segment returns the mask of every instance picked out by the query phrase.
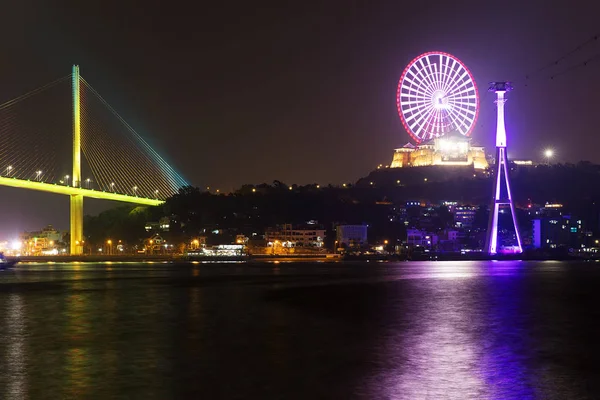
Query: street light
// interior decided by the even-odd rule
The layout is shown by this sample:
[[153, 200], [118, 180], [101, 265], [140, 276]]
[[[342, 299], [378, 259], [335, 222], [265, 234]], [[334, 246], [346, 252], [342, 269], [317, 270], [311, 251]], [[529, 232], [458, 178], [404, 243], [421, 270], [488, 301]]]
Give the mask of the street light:
[[10, 165], [6, 167], [7, 171], [7, 176], [9, 175], [13, 168], [13, 167], [14, 166]]
[[135, 186], [131, 189], [133, 190], [133, 194], [135, 197], [136, 193], [136, 192], [138, 188], [139, 187]]
[[69, 180], [70, 176], [68, 175], [66, 175], [65, 178], [66, 186], [69, 186]]
[[114, 192], [114, 188], [115, 184], [113, 181], [110, 185], [112, 191]]
[[156, 198], [158, 198], [159, 191], [157, 188], [154, 192]]
[[546, 149], [544, 152], [544, 156], [545, 156], [547, 161], [547, 165], [550, 165], [550, 158], [554, 155], [554, 151], [551, 149]]
[[36, 178], [39, 182], [41, 176], [42, 172], [43, 171], [39, 170], [37, 171], [36, 172]]
[[87, 189], [91, 188], [90, 187], [91, 180], [92, 179], [88, 178], [85, 180]]

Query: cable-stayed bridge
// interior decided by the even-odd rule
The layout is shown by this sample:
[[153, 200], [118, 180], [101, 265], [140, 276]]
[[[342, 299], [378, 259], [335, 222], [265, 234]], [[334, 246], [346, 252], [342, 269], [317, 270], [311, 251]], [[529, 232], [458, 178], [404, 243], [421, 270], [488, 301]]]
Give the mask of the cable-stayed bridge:
[[83, 197], [118, 201], [144, 205], [159, 205], [187, 183], [110, 105], [79, 73], [79, 66], [73, 66], [72, 73], [0, 105], [0, 185], [66, 195], [70, 197], [70, 252], [75, 255], [83, 253]]

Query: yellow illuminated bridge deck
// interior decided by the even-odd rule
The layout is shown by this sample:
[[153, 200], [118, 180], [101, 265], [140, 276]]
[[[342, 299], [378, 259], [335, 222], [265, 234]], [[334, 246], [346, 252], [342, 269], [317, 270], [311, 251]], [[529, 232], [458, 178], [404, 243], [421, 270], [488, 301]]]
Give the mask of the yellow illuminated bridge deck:
[[68, 186], [42, 182], [4, 177], [0, 177], [0, 185], [4, 186], [29, 189], [46, 192], [67, 195], [81, 195], [85, 197], [106, 200], [111, 200], [123, 202], [132, 203], [143, 205], [155, 206], [163, 204], [164, 200], [146, 198], [96, 190]]

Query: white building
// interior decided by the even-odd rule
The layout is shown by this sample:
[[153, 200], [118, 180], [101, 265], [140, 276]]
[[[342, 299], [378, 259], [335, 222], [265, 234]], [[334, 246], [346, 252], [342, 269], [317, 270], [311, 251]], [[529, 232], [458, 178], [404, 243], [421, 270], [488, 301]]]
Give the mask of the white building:
[[272, 228], [268, 228], [265, 233], [265, 238], [267, 242], [271, 246], [274, 244], [284, 247], [323, 247], [325, 235], [325, 229], [321, 226], [317, 224], [310, 224], [294, 226], [291, 224], [285, 224]]
[[424, 231], [416, 229], [407, 229], [407, 245], [414, 247], [422, 247], [430, 249], [438, 243], [438, 236], [434, 234]]

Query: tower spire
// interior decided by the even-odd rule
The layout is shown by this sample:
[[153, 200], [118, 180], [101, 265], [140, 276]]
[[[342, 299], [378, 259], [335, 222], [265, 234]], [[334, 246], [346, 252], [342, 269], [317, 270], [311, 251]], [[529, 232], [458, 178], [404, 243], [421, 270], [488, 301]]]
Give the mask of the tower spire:
[[[490, 254], [497, 254], [502, 245], [498, 243], [498, 233], [499, 213], [501, 207], [510, 208], [513, 226], [516, 239], [516, 244], [513, 245], [510, 252], [518, 253], [522, 253], [522, 246], [517, 224], [510, 186], [508, 172], [508, 165], [506, 153], [507, 147], [506, 133], [504, 115], [505, 93], [513, 89], [510, 82], [490, 82], [490, 86], [489, 91], [496, 92], [497, 116], [496, 141], [496, 163], [495, 176], [492, 195], [492, 201], [488, 226], [486, 242], [486, 251]], [[502, 190], [502, 183], [504, 183], [505, 191]]]

